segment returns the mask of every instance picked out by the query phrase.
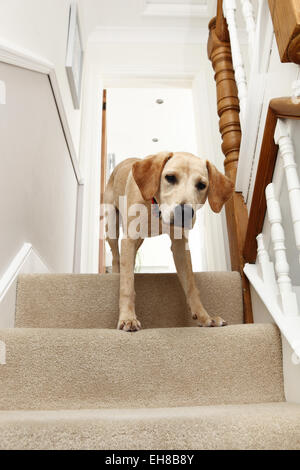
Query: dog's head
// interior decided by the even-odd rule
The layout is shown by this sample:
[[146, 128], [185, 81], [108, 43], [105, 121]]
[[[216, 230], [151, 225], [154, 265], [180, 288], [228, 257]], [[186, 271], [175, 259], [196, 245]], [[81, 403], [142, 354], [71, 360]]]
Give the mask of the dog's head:
[[[229, 179], [216, 169], [214, 165], [207, 161], [187, 153], [179, 153], [161, 152], [134, 163], [132, 170], [133, 177], [140, 190], [144, 200], [151, 200], [154, 196], [159, 204], [163, 222], [182, 226], [188, 228], [192, 225], [195, 219], [195, 213], [205, 202], [208, 199], [211, 209], [215, 212], [220, 212], [223, 206], [232, 195], [234, 188], [233, 184]], [[176, 219], [180, 220], [179, 225]]]

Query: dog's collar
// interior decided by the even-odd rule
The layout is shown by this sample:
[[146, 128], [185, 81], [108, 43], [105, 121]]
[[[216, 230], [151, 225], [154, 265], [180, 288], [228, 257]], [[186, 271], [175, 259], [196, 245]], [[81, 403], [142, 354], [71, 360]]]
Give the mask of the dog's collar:
[[159, 209], [159, 205], [154, 196], [152, 199], [153, 213], [155, 216], [160, 218], [161, 216], [161, 211]]

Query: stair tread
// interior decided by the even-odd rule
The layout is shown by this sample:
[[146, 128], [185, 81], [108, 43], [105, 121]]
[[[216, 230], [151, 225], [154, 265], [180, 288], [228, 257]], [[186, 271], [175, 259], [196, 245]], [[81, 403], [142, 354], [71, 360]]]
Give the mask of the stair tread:
[[184, 406], [237, 403], [252, 403], [284, 400], [280, 333], [274, 325], [235, 325], [222, 328], [169, 328], [143, 330], [137, 333], [129, 333], [107, 329], [17, 329], [0, 330], [0, 339], [7, 344], [7, 365], [0, 368], [0, 409], [23, 409], [110, 408]]
[[149, 449], [280, 449], [300, 449], [300, 405], [281, 402], [260, 404], [226, 405], [212, 405], [208, 406], [140, 409], [84, 409], [80, 410], [0, 411], [0, 449], [116, 449], [120, 450]]
[[[16, 319], [16, 327], [51, 328], [115, 328], [118, 320], [119, 302], [119, 274], [98, 275], [94, 274], [36, 274], [30, 275], [19, 275], [17, 290]], [[163, 274], [135, 274], [136, 304], [136, 312], [144, 328], [161, 328], [195, 326], [187, 307], [184, 294], [176, 274]], [[231, 324], [243, 324], [243, 301], [240, 275], [236, 272], [205, 272], [195, 274], [196, 283], [199, 289], [203, 304], [212, 316], [222, 316]]]

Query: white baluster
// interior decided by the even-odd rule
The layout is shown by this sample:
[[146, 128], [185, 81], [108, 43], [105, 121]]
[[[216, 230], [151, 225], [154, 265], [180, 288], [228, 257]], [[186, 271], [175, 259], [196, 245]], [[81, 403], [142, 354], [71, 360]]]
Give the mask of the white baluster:
[[265, 247], [264, 239], [264, 235], [262, 233], [257, 236], [258, 252], [257, 250], [258, 258], [258, 270], [263, 281], [275, 294], [278, 294], [278, 287], [276, 281], [274, 268], [274, 264], [270, 261], [268, 252]]
[[238, 36], [237, 32], [236, 15], [236, 0], [224, 0], [223, 7], [224, 15], [227, 21], [229, 31], [232, 55], [233, 65], [235, 73], [235, 78], [238, 90], [238, 94], [240, 103], [240, 115], [242, 126], [244, 121], [246, 112], [247, 102], [247, 83], [245, 71]]
[[251, 62], [254, 53], [255, 43], [256, 25], [254, 17], [254, 12], [252, 2], [249, 0], [239, 0], [241, 1], [243, 14], [245, 20], [247, 32], [248, 32], [249, 52], [249, 57]]
[[282, 308], [284, 315], [289, 316], [294, 316], [298, 314], [297, 298], [295, 293], [293, 292], [291, 280], [289, 274], [290, 269], [287, 260], [286, 253], [284, 229], [283, 230], [281, 212], [279, 204], [275, 197], [274, 188], [272, 183], [266, 187], [266, 196], [268, 212], [268, 217], [271, 227], [271, 236], [275, 257], [275, 267], [280, 294], [279, 298], [279, 302]]
[[295, 104], [300, 104], [300, 80], [297, 80], [293, 82], [292, 87], [292, 102]]
[[280, 153], [285, 171], [286, 179], [289, 195], [290, 206], [296, 244], [300, 256], [300, 183], [297, 170], [297, 166], [295, 160], [295, 156], [292, 139], [289, 134], [288, 126], [284, 120], [279, 119], [275, 135], [275, 142], [279, 145]]

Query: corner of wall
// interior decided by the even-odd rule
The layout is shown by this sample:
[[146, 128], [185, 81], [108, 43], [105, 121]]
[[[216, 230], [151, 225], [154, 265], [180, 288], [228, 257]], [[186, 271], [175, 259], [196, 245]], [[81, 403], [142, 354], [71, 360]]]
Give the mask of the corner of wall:
[[19, 274], [48, 273], [52, 271], [45, 263], [34, 249], [30, 243], [24, 243], [24, 244], [11, 262], [0, 280], [0, 328], [13, 328], [15, 321], [16, 293], [17, 285], [17, 281]]

